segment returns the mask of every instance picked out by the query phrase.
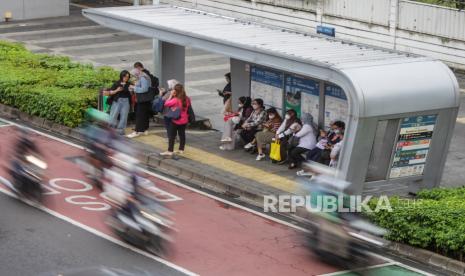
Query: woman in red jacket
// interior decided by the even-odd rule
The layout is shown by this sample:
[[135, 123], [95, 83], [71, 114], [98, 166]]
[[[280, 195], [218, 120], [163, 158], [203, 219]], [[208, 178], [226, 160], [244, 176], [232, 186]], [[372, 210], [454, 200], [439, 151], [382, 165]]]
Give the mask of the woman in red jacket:
[[172, 123], [169, 130], [169, 144], [168, 151], [162, 153], [159, 155], [166, 156], [170, 156], [174, 154], [174, 149], [175, 139], [178, 134], [180, 138], [180, 142], [179, 149], [176, 153], [183, 154], [185, 146], [186, 138], [185, 133], [186, 127], [188, 123], [188, 109], [191, 104], [191, 100], [187, 96], [183, 85], [179, 84], [176, 84], [170, 96], [165, 103], [165, 107], [167, 107], [173, 110], [180, 109], [180, 116], [176, 119], [172, 119]]

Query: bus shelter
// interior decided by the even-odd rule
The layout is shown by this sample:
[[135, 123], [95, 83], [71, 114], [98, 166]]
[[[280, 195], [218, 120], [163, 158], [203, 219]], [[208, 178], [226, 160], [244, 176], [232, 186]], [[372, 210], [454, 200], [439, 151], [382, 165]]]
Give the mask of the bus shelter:
[[83, 14], [100, 25], [159, 40], [153, 45], [158, 56], [156, 73], [164, 84], [167, 79], [175, 78], [183, 82], [185, 78], [185, 47], [198, 48], [230, 57], [233, 97], [234, 102], [240, 95], [264, 99], [266, 105], [275, 107], [283, 112], [287, 109], [294, 108], [300, 113], [312, 113], [321, 126], [327, 126], [330, 121], [341, 120], [346, 123], [344, 145], [338, 163], [338, 177], [351, 182], [351, 192], [358, 194], [368, 191], [372, 193], [403, 189], [415, 193], [418, 189], [437, 187], [440, 182], [459, 107], [459, 88], [456, 78], [446, 65], [435, 59], [335, 39], [217, 15], [202, 11], [165, 5], [150, 6], [86, 9]]

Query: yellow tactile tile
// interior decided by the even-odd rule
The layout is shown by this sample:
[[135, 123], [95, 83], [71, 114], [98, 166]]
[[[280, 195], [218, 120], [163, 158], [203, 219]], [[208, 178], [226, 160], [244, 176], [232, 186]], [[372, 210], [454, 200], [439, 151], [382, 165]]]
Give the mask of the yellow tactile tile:
[[[281, 190], [289, 192], [296, 192], [297, 184], [293, 181], [278, 175], [272, 174], [266, 171], [237, 162], [222, 157], [208, 152], [201, 149], [190, 146], [189, 145], [184, 153], [183, 157], [196, 161], [203, 164], [235, 174], [234, 172], [240, 172], [239, 176], [250, 179]], [[166, 150], [167, 146], [165, 139], [157, 135], [150, 135], [146, 136], [140, 136], [134, 139], [150, 145], [161, 150]]]

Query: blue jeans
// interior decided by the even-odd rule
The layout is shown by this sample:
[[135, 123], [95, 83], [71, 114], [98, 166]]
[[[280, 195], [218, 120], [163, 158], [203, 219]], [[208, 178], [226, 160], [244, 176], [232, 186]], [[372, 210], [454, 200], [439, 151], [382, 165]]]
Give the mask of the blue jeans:
[[[112, 104], [110, 112], [110, 126], [114, 128], [116, 128], [118, 133], [124, 135], [124, 133], [127, 123], [128, 116], [130, 108], [129, 98], [119, 98], [117, 101]], [[118, 114], [120, 118], [119, 123], [118, 121]]]

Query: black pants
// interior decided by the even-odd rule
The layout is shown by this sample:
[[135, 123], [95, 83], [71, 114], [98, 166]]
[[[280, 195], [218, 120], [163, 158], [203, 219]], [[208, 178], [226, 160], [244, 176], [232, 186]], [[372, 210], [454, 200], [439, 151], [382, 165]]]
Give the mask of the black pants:
[[308, 149], [300, 147], [293, 147], [295, 148], [291, 148], [288, 153], [288, 160], [290, 164], [300, 165], [301, 161], [302, 162], [306, 160], [300, 155], [303, 153], [307, 152], [308, 150]]
[[281, 160], [284, 161], [288, 159], [287, 153], [288, 153], [288, 144], [289, 137], [284, 137], [280, 139], [280, 148]]
[[185, 133], [186, 127], [187, 124], [182, 125], [178, 125], [174, 123], [171, 123], [169, 130], [169, 146], [168, 151], [173, 152], [174, 150], [175, 139], [178, 134], [180, 138], [180, 143], [179, 150], [183, 151], [184, 150], [186, 141], [186, 137]]
[[146, 131], [149, 127], [149, 122], [151, 114], [151, 103], [149, 102], [144, 102], [142, 103], [137, 103], [136, 106], [136, 126], [135, 131], [138, 132], [142, 132]]
[[310, 150], [307, 154], [307, 160], [309, 160], [317, 162], [320, 158], [323, 150], [319, 148], [315, 147], [314, 149]]
[[255, 135], [258, 131], [257, 128], [253, 128], [251, 129], [245, 129], [240, 132], [240, 135], [245, 144], [247, 144], [253, 141], [255, 137]]
[[322, 151], [320, 157], [317, 162], [322, 164], [329, 165], [331, 160], [330, 157], [331, 150], [327, 149], [326, 149]]

